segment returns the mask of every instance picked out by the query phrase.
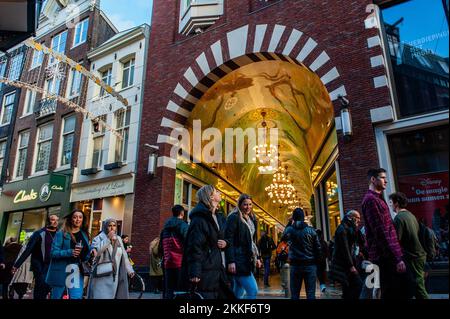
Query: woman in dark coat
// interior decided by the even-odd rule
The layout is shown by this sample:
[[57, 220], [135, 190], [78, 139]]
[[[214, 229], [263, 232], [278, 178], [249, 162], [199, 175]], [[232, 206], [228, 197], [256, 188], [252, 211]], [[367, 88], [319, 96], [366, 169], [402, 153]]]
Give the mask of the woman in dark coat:
[[224, 266], [225, 260], [223, 252], [227, 245], [223, 235], [226, 221], [224, 217], [220, 214], [215, 214], [221, 198], [220, 192], [215, 189], [213, 185], [208, 185], [201, 188], [197, 193], [198, 204], [191, 212], [189, 217], [191, 221], [187, 235], [185, 249], [183, 257], [183, 267], [185, 272], [187, 272], [188, 280], [205, 299], [216, 299], [229, 297], [230, 287], [229, 289]]
[[228, 271], [233, 277], [234, 284], [233, 288], [235, 296], [241, 300], [244, 296], [245, 291], [245, 299], [255, 299], [258, 292], [258, 288], [256, 280], [253, 274], [255, 266], [260, 268], [261, 264], [259, 253], [254, 239], [256, 234], [257, 227], [257, 223], [252, 213], [252, 200], [250, 196], [246, 194], [242, 194], [238, 200], [238, 206], [228, 217], [225, 232], [225, 239], [229, 245], [226, 250], [226, 258]]
[[11, 237], [6, 241], [4, 248], [4, 262], [3, 262], [5, 266], [4, 269], [0, 271], [0, 282], [3, 286], [2, 293], [3, 299], [8, 299], [9, 297], [8, 291], [10, 282], [12, 281], [13, 275], [11, 271], [15, 261], [19, 254], [22, 247], [16, 240], [16, 239]]

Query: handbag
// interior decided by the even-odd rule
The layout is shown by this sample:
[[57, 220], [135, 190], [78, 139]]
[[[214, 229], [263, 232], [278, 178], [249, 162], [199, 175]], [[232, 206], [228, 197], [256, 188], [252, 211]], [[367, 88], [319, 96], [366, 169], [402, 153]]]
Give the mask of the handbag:
[[[111, 255], [108, 249], [109, 245], [105, 245], [100, 251], [97, 256], [95, 260], [95, 264], [93, 268], [93, 276], [96, 277], [103, 277], [108, 276], [112, 274], [115, 275], [115, 271]], [[103, 255], [105, 251], [108, 251], [109, 261], [105, 261], [99, 262]]]

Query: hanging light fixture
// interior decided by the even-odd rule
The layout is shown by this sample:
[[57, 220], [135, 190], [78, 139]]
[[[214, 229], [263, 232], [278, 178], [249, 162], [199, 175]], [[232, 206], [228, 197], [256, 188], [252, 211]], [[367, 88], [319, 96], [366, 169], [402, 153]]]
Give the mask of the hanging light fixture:
[[261, 124], [262, 130], [263, 128], [262, 140], [259, 139], [259, 144], [254, 147], [255, 153], [255, 158], [252, 160], [260, 163], [260, 166], [258, 167], [260, 174], [269, 174], [276, 171], [279, 156], [278, 151], [278, 147], [269, 143], [268, 142], [268, 131], [269, 131], [267, 123], [265, 119], [267, 113], [265, 111], [261, 112], [263, 120]]
[[273, 176], [273, 180], [271, 184], [265, 188], [265, 189], [273, 203], [275, 204], [277, 203], [281, 205], [289, 205], [294, 203], [296, 199], [295, 191], [296, 191], [292, 181], [289, 178], [288, 171], [288, 165], [283, 167], [279, 167], [277, 171]]

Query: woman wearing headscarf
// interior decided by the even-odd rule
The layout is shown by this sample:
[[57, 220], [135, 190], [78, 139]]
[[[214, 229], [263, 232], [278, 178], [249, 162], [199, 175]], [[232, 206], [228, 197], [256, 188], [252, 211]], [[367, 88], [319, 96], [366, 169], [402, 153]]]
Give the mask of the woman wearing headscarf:
[[90, 254], [89, 237], [87, 227], [87, 221], [82, 211], [78, 210], [74, 210], [70, 214], [66, 216], [62, 230], [58, 231], [52, 244], [51, 254], [51, 259], [46, 279], [46, 283], [52, 288], [51, 295], [51, 299], [61, 299], [66, 290], [70, 299], [82, 299], [83, 295], [84, 281], [82, 262], [88, 261]]
[[228, 284], [224, 266], [225, 261], [224, 250], [227, 245], [223, 234], [226, 222], [225, 217], [216, 213], [221, 197], [220, 192], [211, 185], [206, 185], [197, 191], [197, 197], [198, 203], [191, 212], [189, 217], [191, 221], [186, 238], [185, 251], [183, 255], [183, 265], [184, 269], [187, 273], [188, 279], [192, 286], [196, 287], [198, 292], [206, 299], [228, 298], [233, 296]]
[[125, 248], [124, 247], [121, 237], [116, 234], [117, 230], [117, 221], [111, 218], [104, 221], [102, 225], [102, 232], [92, 240], [92, 251], [95, 256], [95, 261], [89, 284], [88, 295], [88, 299], [129, 299], [128, 282], [128, 276], [134, 276], [134, 271], [131, 265]]
[[226, 250], [227, 271], [232, 275], [234, 283], [233, 290], [237, 298], [242, 299], [245, 292], [245, 299], [255, 299], [258, 292], [258, 288], [256, 280], [253, 274], [255, 267], [261, 268], [260, 255], [255, 241], [256, 235], [257, 223], [252, 212], [252, 198], [246, 194], [242, 194], [238, 200], [238, 207], [235, 208], [228, 217], [225, 232], [225, 239], [229, 244]]

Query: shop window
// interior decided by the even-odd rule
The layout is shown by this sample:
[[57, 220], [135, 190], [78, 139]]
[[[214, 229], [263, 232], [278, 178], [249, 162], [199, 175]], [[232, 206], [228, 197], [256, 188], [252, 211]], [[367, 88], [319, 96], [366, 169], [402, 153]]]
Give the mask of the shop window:
[[337, 228], [341, 222], [340, 218], [339, 197], [339, 192], [337, 180], [336, 172], [333, 172], [331, 176], [325, 181], [324, 185], [325, 189], [326, 203], [328, 213], [329, 223], [329, 228], [331, 236], [333, 237]]
[[48, 170], [51, 152], [51, 148], [53, 133], [53, 124], [48, 124], [38, 128], [37, 148], [36, 146], [37, 152], [35, 167], [34, 173]]
[[126, 162], [128, 158], [129, 130], [131, 114], [131, 108], [127, 108], [126, 110], [122, 109], [115, 112], [116, 132], [123, 138], [116, 138], [115, 153], [115, 162]]
[[28, 147], [29, 142], [30, 132], [28, 131], [20, 133], [16, 160], [16, 166], [15, 164], [16, 169], [14, 177], [16, 178], [23, 177], [26, 163]]
[[439, 0], [414, 0], [410, 1], [403, 1], [396, 5], [390, 6], [382, 10], [385, 32], [388, 43], [398, 102], [397, 113], [400, 118], [448, 109], [449, 99], [449, 73], [448, 69], [449, 57], [449, 34], [448, 23], [445, 11], [445, 1]]
[[23, 216], [22, 225], [19, 238], [19, 242], [22, 243], [28, 239], [32, 234], [35, 231], [45, 226], [47, 216], [47, 212], [44, 208], [39, 210], [31, 211], [24, 212]]
[[186, 209], [187, 208], [189, 212], [192, 209], [196, 206], [198, 202], [196, 196], [197, 192], [200, 188], [200, 187], [185, 180], [183, 182], [183, 197], [182, 202]]
[[22, 212], [17, 212], [9, 214], [8, 222], [6, 232], [5, 241], [12, 237], [13, 238], [19, 238], [19, 235], [21, 227], [23, 214]]

